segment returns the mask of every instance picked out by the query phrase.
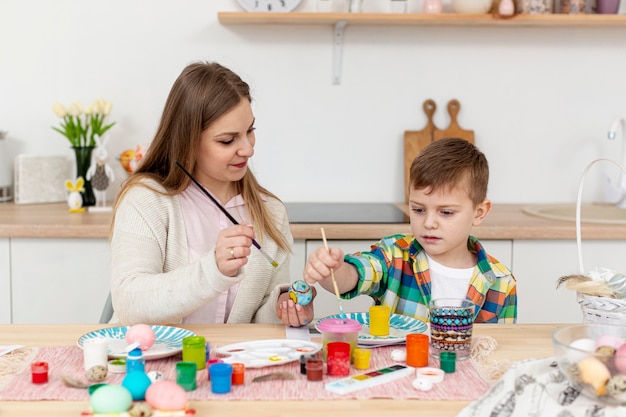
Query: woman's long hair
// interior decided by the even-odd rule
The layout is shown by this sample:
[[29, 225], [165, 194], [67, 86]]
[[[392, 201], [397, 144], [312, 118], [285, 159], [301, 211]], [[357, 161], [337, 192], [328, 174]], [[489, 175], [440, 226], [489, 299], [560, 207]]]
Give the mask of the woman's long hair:
[[[180, 193], [190, 185], [191, 180], [174, 164], [177, 160], [190, 172], [194, 172], [197, 151], [199, 147], [202, 132], [221, 116], [240, 103], [243, 98], [251, 101], [249, 86], [235, 73], [217, 63], [197, 62], [187, 66], [175, 81], [166, 101], [160, 123], [154, 138], [137, 168], [123, 184], [114, 204], [112, 231], [117, 208], [127, 191], [134, 186], [148, 186], [141, 181], [148, 177], [161, 184], [167, 191], [163, 194], [172, 196]], [[266, 233], [284, 250], [290, 251], [289, 243], [279, 230], [261, 198], [262, 194], [278, 199], [277, 197], [259, 184], [249, 168], [244, 177], [235, 184], [237, 192], [241, 194], [246, 204], [246, 210], [261, 240]]]

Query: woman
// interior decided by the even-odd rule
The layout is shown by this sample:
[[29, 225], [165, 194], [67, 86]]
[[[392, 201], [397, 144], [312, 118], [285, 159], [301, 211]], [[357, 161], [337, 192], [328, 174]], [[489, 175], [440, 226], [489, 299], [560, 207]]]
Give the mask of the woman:
[[[185, 68], [175, 82], [168, 97], [156, 135], [137, 169], [122, 186], [115, 203], [112, 227], [112, 300], [115, 313], [112, 321], [126, 324], [282, 322], [287, 325], [302, 326], [313, 320], [312, 302], [306, 308], [293, 303], [288, 297], [290, 252], [293, 241], [285, 207], [278, 198], [259, 184], [247, 166], [256, 142], [249, 86], [230, 70], [216, 63], [193, 63]], [[178, 161], [240, 224], [233, 224], [214, 202], [177, 165]], [[277, 266], [273, 265], [253, 244], [254, 238]]]

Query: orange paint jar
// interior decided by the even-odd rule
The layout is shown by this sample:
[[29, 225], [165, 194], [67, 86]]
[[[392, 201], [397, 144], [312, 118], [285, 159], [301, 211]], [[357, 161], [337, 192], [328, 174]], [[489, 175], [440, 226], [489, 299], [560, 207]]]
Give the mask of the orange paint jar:
[[413, 367], [423, 367], [428, 366], [429, 350], [429, 337], [425, 334], [408, 334], [406, 337], [406, 365]]

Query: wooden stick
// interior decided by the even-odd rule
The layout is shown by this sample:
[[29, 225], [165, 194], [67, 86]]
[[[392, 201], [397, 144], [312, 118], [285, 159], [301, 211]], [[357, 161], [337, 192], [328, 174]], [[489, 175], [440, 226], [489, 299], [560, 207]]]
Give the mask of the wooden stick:
[[[333, 269], [331, 267], [331, 277], [335, 293], [338, 303], [341, 315], [344, 321], [344, 323], [347, 317], [342, 307], [341, 300], [337, 284], [335, 278]], [[321, 231], [321, 232], [325, 249], [330, 253], [330, 250], [328, 246], [324, 229], [322, 226]]]

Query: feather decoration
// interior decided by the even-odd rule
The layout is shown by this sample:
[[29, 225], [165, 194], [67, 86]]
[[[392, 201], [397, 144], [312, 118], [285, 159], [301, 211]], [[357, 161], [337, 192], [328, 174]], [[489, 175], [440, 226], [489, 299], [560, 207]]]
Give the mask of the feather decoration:
[[617, 293], [605, 280], [595, 280], [585, 275], [577, 274], [572, 275], [567, 275], [559, 278], [557, 284], [557, 289], [560, 285], [565, 284], [566, 288], [579, 292], [586, 295], [593, 296], [615, 298], [619, 298]]
[[259, 382], [275, 380], [294, 380], [295, 376], [291, 373], [285, 372], [273, 372], [275, 373], [271, 373], [264, 375], [263, 375], [256, 377], [251, 381], [253, 382]]

